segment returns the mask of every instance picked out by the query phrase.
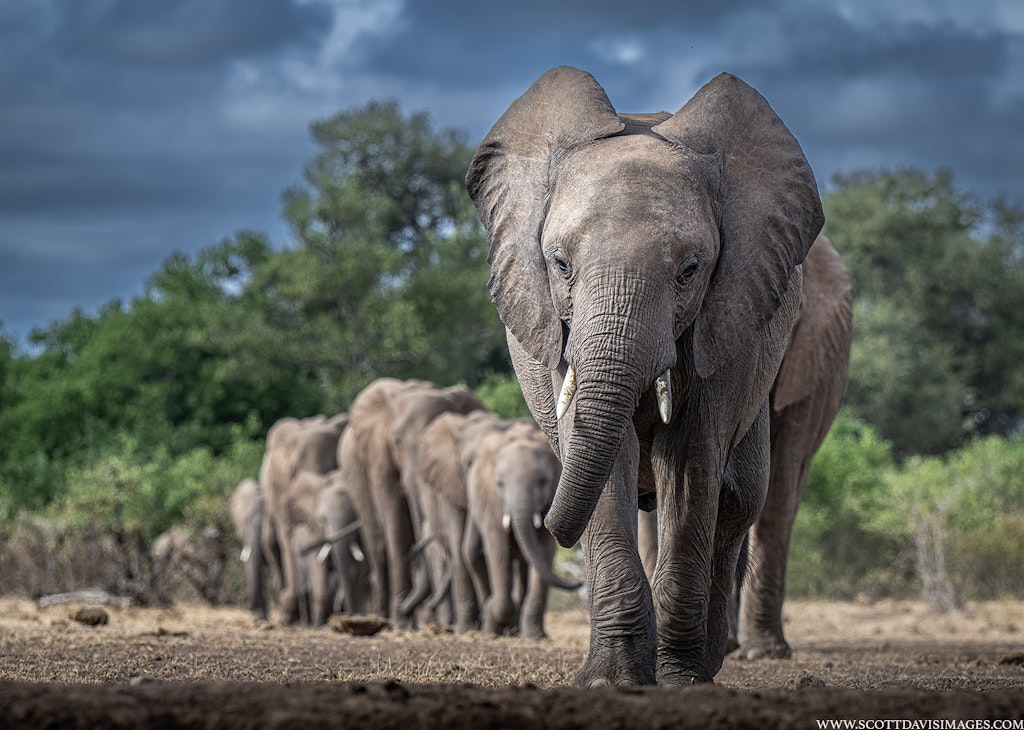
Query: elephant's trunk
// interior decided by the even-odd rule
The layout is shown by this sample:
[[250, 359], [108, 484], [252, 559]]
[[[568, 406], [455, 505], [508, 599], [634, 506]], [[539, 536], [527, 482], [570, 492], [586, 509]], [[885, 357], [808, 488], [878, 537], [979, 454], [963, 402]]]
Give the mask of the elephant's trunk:
[[523, 555], [527, 561], [549, 585], [566, 590], [576, 590], [581, 587], [581, 583], [564, 579], [555, 573], [541, 543], [538, 528], [539, 520], [535, 520], [534, 516], [539, 514], [537, 508], [527, 499], [519, 499], [510, 510], [512, 532]]
[[675, 343], [670, 322], [663, 323], [654, 314], [657, 310], [657, 297], [635, 292], [626, 314], [612, 305], [603, 309], [607, 313], [585, 320], [586, 324], [574, 330], [567, 357], [576, 374], [575, 414], [570, 435], [562, 453], [562, 474], [545, 524], [561, 546], [569, 547], [578, 541], [587, 525], [619, 456], [626, 429], [632, 428], [632, 418], [642, 395], [675, 360]]

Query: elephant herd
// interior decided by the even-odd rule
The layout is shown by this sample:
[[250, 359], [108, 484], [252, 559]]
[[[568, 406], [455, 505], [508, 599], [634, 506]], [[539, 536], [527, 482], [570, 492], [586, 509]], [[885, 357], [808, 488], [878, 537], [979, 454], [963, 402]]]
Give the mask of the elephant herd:
[[[260, 480], [263, 507], [238, 499], [239, 516], [261, 510], [259, 544], [246, 542], [250, 562], [261, 552], [277, 576], [283, 620], [321, 622], [333, 608], [374, 611], [401, 628], [439, 619], [455, 626], [540, 636], [548, 586], [571, 586], [551, 571], [555, 545], [582, 546], [590, 617], [589, 655], [573, 681], [582, 686], [641, 684], [687, 685], [713, 681], [730, 646], [749, 658], [788, 655], [781, 614], [790, 531], [806, 484], [809, 464], [836, 414], [845, 382], [852, 328], [850, 275], [821, 231], [825, 219], [813, 173], [798, 142], [763, 96], [726, 72], [706, 83], [677, 113], [620, 114], [592, 75], [567, 66], [547, 71], [507, 108], [475, 151], [465, 182], [488, 236], [491, 296], [505, 327], [510, 358], [534, 423], [497, 420], [466, 388], [437, 389], [425, 382], [375, 381], [356, 398], [345, 418], [280, 421], [270, 432]], [[343, 562], [358, 554], [349, 579], [325, 581], [311, 572], [330, 555]], [[335, 487], [346, 497], [345, 514], [329, 527], [318, 497]], [[325, 587], [347, 583], [340, 596]]]
[[542, 524], [560, 475], [560, 465], [543, 432], [529, 419], [507, 420], [494, 415], [463, 385], [440, 389], [425, 381], [384, 378], [372, 382], [356, 397], [347, 413], [334, 417], [282, 418], [269, 430], [258, 482], [248, 478], [239, 484], [228, 505], [241, 544], [252, 613], [267, 618], [268, 573], [276, 590], [281, 622], [323, 625], [332, 612], [379, 614], [397, 628], [416, 628], [432, 622], [451, 625], [460, 632], [478, 628], [489, 633], [544, 637], [543, 617], [550, 585], [573, 590], [580, 586], [554, 574], [555, 540]]

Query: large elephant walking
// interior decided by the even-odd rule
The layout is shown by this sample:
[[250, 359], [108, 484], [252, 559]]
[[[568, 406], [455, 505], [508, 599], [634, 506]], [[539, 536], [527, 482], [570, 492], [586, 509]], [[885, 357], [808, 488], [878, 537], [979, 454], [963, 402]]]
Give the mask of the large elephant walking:
[[[770, 396], [771, 466], [766, 503], [748, 535], [747, 567], [742, 587], [736, 587], [730, 619], [730, 643], [738, 647], [743, 658], [784, 658], [792, 655], [783, 633], [782, 613], [785, 591], [786, 567], [791, 531], [806, 488], [810, 464], [838, 411], [846, 380], [852, 331], [852, 289], [849, 273], [825, 236], [819, 236], [803, 263], [804, 296], [787, 350]], [[642, 562], [649, 577], [653, 577], [657, 553], [657, 514], [641, 512], [639, 516], [639, 538]]]
[[[369, 385], [356, 397], [349, 410], [350, 424], [337, 447], [342, 481], [349, 490], [361, 521], [366, 555], [371, 575], [371, 609], [400, 627], [412, 627], [415, 623], [414, 610], [423, 595], [430, 595], [432, 582], [426, 567], [419, 562], [415, 571], [412, 558], [413, 548], [418, 546], [425, 552], [438, 546], [422, 545], [424, 517], [420, 488], [415, 473], [415, 462], [422, 433], [435, 418], [446, 412], [468, 412], [483, 408], [482, 402], [463, 385], [440, 389], [425, 381], [380, 378]], [[436, 564], [434, 582], [440, 581], [441, 566]], [[435, 562], [440, 563], [441, 555], [435, 555]]]
[[[510, 355], [531, 411], [561, 455], [562, 474], [545, 524], [563, 546], [582, 540], [591, 613], [591, 639], [587, 660], [574, 679], [577, 685], [639, 683], [687, 684], [711, 681], [723, 662], [728, 632], [727, 605], [744, 536], [763, 507], [769, 478], [769, 396], [803, 295], [800, 265], [824, 223], [815, 179], [796, 140], [760, 94], [735, 77], [723, 73], [708, 83], [676, 114], [629, 115], [616, 113], [602, 88], [589, 74], [564, 66], [546, 73], [505, 112], [483, 141], [470, 166], [466, 183], [489, 236], [492, 296], [507, 330]], [[637, 549], [637, 503], [658, 508], [660, 554], [652, 583], [647, 583]]]
[[289, 625], [300, 618], [300, 611], [298, 587], [299, 556], [293, 548], [295, 541], [292, 533], [297, 523], [287, 508], [291, 481], [303, 470], [322, 475], [338, 468], [338, 442], [348, 423], [348, 414], [341, 414], [330, 419], [320, 416], [304, 419], [282, 418], [271, 427], [266, 438], [266, 447], [260, 470], [260, 482], [264, 489], [265, 503], [263, 538], [265, 553], [280, 590], [279, 601], [282, 622]]

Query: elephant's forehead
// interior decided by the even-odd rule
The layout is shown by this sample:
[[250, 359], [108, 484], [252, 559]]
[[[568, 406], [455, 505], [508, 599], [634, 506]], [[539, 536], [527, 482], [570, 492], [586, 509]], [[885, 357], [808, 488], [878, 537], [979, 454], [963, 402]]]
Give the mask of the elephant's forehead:
[[548, 223], [564, 235], [575, 229], [596, 230], [623, 225], [633, 229], [641, 228], [695, 232], [710, 220], [713, 213], [707, 173], [699, 159], [682, 154], [662, 140], [647, 135], [635, 135], [602, 140], [575, 152], [559, 165], [552, 188]]

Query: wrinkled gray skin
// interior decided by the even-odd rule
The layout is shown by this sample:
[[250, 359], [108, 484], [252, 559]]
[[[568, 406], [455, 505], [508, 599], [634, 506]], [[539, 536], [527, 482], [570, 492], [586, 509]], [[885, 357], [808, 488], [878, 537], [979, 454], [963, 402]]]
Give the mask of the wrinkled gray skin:
[[[436, 517], [428, 522], [428, 535], [443, 545], [449, 560], [456, 630], [462, 632], [480, 626], [480, 605], [484, 606], [482, 629], [498, 634], [518, 629], [519, 635], [536, 638], [544, 637], [543, 618], [549, 584], [571, 590], [580, 587], [557, 576], [551, 569], [556, 547], [551, 533], [535, 526], [549, 506], [561, 468], [542, 432], [531, 421], [502, 419], [483, 410], [465, 414], [448, 413], [438, 417], [423, 434], [418, 462], [419, 481], [427, 487], [425, 495]], [[513, 590], [517, 578], [523, 586], [523, 596], [515, 596]]]
[[348, 414], [340, 414], [330, 419], [320, 416], [304, 419], [282, 418], [269, 429], [259, 480], [264, 489], [265, 503], [263, 536], [264, 550], [279, 588], [279, 601], [282, 623], [289, 624], [301, 619], [296, 579], [298, 568], [292, 533], [296, 521], [287, 511], [287, 500], [291, 481], [302, 469], [321, 476], [338, 468], [338, 442], [348, 423]]
[[[806, 487], [810, 464], [838, 411], [846, 379], [852, 330], [852, 289], [848, 271], [826, 238], [820, 235], [803, 263], [804, 298], [783, 362], [770, 395], [771, 466], [768, 493], [764, 508], [749, 533], [748, 563], [742, 588], [737, 585], [730, 607], [730, 649], [739, 648], [738, 656], [746, 659], [787, 658], [792, 654], [783, 632], [782, 615], [786, 576], [786, 566], [791, 530]], [[649, 577], [653, 576], [657, 554], [657, 512], [639, 512], [639, 538], [642, 562]]]
[[[422, 552], [431, 562], [429, 574], [423, 560], [413, 561], [413, 548], [421, 543], [424, 533], [424, 516], [420, 487], [415, 474], [415, 462], [422, 433], [435, 418], [446, 412], [468, 412], [483, 408], [483, 404], [464, 385], [440, 389], [425, 381], [381, 378], [368, 385], [354, 400], [349, 411], [350, 425], [339, 443], [342, 482], [346, 485], [361, 521], [361, 528], [371, 579], [370, 610], [390, 619], [396, 628], [411, 628], [436, 619], [429, 607], [422, 607], [419, 617], [414, 612], [427, 594], [443, 580], [444, 560], [440, 545], [422, 544]], [[451, 618], [441, 615], [436, 618], [445, 621]]]
[[[573, 680], [578, 685], [709, 682], [720, 669], [727, 645], [727, 603], [744, 534], [759, 513], [767, 492], [769, 461], [768, 396], [800, 303], [802, 283], [799, 267], [824, 222], [814, 178], [796, 141], [759, 93], [727, 73], [714, 78], [676, 114], [619, 115], [591, 75], [564, 66], [548, 72], [508, 109], [483, 141], [471, 164], [466, 183], [490, 238], [491, 293], [507, 331], [510, 354], [531, 412], [559, 451], [564, 469], [545, 523], [562, 546], [582, 540], [590, 599], [591, 639], [586, 663]], [[645, 577], [637, 549], [637, 501], [659, 508], [659, 563], [651, 585]], [[668, 426], [660, 418], [654, 388], [656, 377], [670, 369], [673, 391]], [[579, 388], [562, 419], [557, 417], [556, 402], [569, 366], [575, 370]]]
[[267, 598], [266, 579], [268, 562], [264, 554], [262, 534], [265, 502], [262, 486], [253, 479], [243, 479], [229, 498], [229, 514], [237, 535], [242, 544], [241, 559], [244, 564], [248, 608], [253, 615], [261, 619], [267, 619]]

